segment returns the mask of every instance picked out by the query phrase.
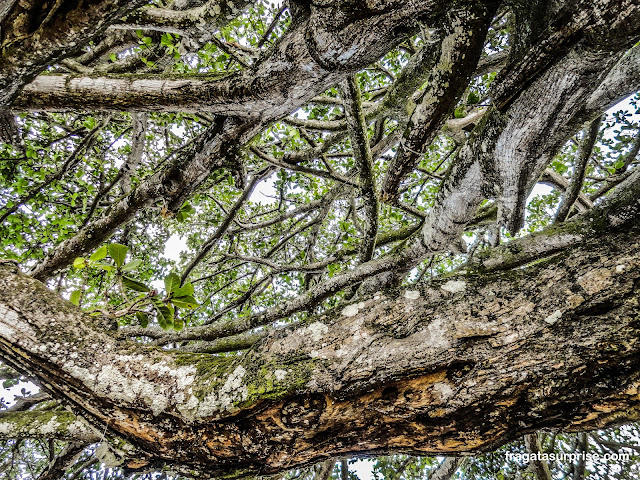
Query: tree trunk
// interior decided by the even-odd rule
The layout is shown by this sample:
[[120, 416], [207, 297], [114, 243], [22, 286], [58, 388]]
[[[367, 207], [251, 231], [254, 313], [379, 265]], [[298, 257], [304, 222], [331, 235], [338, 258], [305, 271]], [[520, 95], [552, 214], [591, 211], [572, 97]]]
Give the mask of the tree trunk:
[[[626, 210], [618, 206], [607, 214], [608, 221], [594, 217], [563, 225], [579, 231], [586, 223], [607, 229], [570, 249], [521, 269], [483, 274], [475, 269], [408, 290], [384, 292], [315, 319], [302, 326], [276, 332], [243, 356], [174, 353], [120, 341], [101, 330], [96, 321], [9, 265], [1, 265], [0, 296], [0, 349], [2, 357], [15, 368], [38, 377], [47, 391], [60, 398], [110, 440], [126, 465], [133, 467], [180, 462], [182, 468], [235, 477], [256, 472], [273, 473], [336, 456], [399, 451], [430, 455], [452, 455], [492, 449], [525, 433], [541, 429], [585, 430], [640, 417], [640, 330], [638, 296], [640, 289], [640, 226], [634, 194]], [[510, 248], [519, 250], [518, 240]]]

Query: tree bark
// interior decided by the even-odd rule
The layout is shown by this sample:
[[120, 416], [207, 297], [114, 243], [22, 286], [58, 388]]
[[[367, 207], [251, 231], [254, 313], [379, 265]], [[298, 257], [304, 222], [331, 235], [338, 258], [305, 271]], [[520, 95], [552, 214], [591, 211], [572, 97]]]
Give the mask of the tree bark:
[[446, 5], [427, 0], [406, 3], [391, 10], [376, 9], [355, 14], [348, 5], [313, 7], [307, 16], [294, 24], [270, 52], [255, 65], [230, 75], [174, 76], [90, 76], [44, 75], [34, 80], [13, 103], [19, 109], [57, 110], [74, 109], [101, 109], [200, 112], [206, 111], [228, 115], [251, 117], [258, 116], [272, 120], [282, 117], [349, 74], [367, 66], [401, 42], [406, 31], [417, 27], [417, 17], [432, 21], [444, 11]]
[[88, 2], [77, 2], [72, 5], [66, 5], [62, 9], [59, 2], [45, 2], [40, 0], [31, 2], [9, 2], [8, 10], [0, 9], [0, 107], [10, 105], [22, 88], [48, 66], [80, 51], [83, 46], [103, 33], [107, 27], [121, 17], [144, 3], [143, 0], [128, 1], [116, 0], [107, 0]]
[[[374, 258], [374, 237], [362, 252], [363, 263], [344, 274], [323, 280], [298, 297], [249, 317], [158, 335], [165, 342], [217, 340], [216, 350], [244, 347], [248, 338], [223, 338], [240, 332], [252, 336], [253, 347], [241, 355], [176, 352], [126, 341], [122, 333], [105, 331], [99, 320], [84, 313], [39, 283], [98, 245], [142, 209], [158, 201], [174, 212], [216, 167], [234, 167], [236, 150], [272, 121], [290, 113], [317, 94], [383, 55], [420, 23], [438, 22], [449, 7], [444, 2], [405, 0], [346, 2], [290, 2], [293, 22], [289, 30], [261, 61], [233, 75], [188, 78], [40, 75], [12, 104], [23, 109], [109, 109], [207, 111], [219, 114], [205, 132], [75, 236], [59, 244], [29, 277], [0, 261], [0, 357], [18, 371], [37, 378], [47, 392], [74, 412], [50, 411], [8, 412], [0, 416], [0, 436], [13, 432], [38, 438], [44, 435], [87, 442], [109, 441], [112, 460], [131, 469], [168, 464], [185, 471], [236, 479], [249, 474], [270, 474], [346, 455], [400, 452], [450, 456], [492, 449], [516, 437], [542, 429], [582, 430], [640, 418], [640, 202], [640, 169], [633, 170], [620, 195], [613, 195], [582, 217], [490, 251], [452, 275], [408, 289], [379, 290], [394, 283], [428, 255], [449, 249], [485, 198], [496, 198], [499, 221], [515, 232], [522, 222], [524, 200], [559, 147], [576, 128], [640, 86], [640, 47], [624, 52], [638, 39], [640, 8], [633, 0], [579, 1], [580, 15], [559, 18], [544, 35], [527, 37], [515, 50], [512, 62], [493, 84], [493, 102], [455, 158], [424, 224], [423, 236], [402, 251]], [[37, 34], [22, 31], [20, 1], [1, 14], [3, 30], [10, 19], [14, 28], [1, 34], [0, 116], [32, 76], [94, 37], [117, 18], [131, 7], [120, 1], [78, 3], [78, 33], [62, 28], [55, 11], [46, 13]], [[458, 50], [464, 42], [454, 34], [452, 49], [438, 52], [441, 68], [452, 52], [470, 55], [472, 66], [458, 60], [461, 84], [448, 82], [451, 71], [428, 76], [452, 96], [434, 104], [428, 99], [414, 110], [426, 129], [416, 134], [413, 148], [432, 137], [456, 102], [476, 66], [482, 43], [473, 42], [465, 53]], [[335, 311], [265, 333], [259, 328], [286, 318], [365, 280], [369, 294]], [[345, 112], [360, 165], [362, 190], [376, 196], [363, 110], [353, 103]], [[420, 154], [399, 161], [389, 188], [393, 193]], [[468, 7], [495, 7], [495, 3], [466, 0], [459, 4], [461, 13]], [[474, 34], [487, 30], [488, 16], [464, 25], [479, 25]], [[28, 66], [23, 57], [34, 47], [42, 47]], [[87, 12], [101, 14], [98, 24], [86, 21]], [[375, 208], [367, 211], [374, 225]]]
[[[640, 417], [640, 330], [638, 300], [640, 280], [640, 218], [618, 208], [608, 214], [617, 227], [609, 226], [574, 247], [524, 269], [482, 274], [473, 272], [438, 280], [412, 290], [385, 292], [317, 318], [301, 326], [273, 334], [244, 356], [219, 357], [212, 355], [168, 352], [117, 340], [96, 326], [95, 320], [9, 265], [0, 265], [0, 354], [11, 366], [38, 377], [46, 391], [63, 400], [100, 432], [104, 431], [123, 461], [132, 467], [178, 462], [185, 468], [236, 477], [256, 472], [273, 473], [336, 456], [400, 451], [431, 455], [450, 455], [491, 449], [522, 434], [541, 429], [585, 430]], [[631, 196], [632, 209], [640, 208], [636, 196]]]

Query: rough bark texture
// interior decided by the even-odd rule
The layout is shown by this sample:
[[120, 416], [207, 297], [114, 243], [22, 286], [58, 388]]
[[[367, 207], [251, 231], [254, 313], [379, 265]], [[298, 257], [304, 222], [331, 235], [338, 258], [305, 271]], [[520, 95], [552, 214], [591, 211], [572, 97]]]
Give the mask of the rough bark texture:
[[[449, 276], [407, 289], [397, 287], [406, 274], [432, 254], [450, 251], [485, 199], [495, 199], [498, 227], [520, 230], [527, 196], [562, 145], [576, 130], [640, 87], [640, 4], [631, 0], [575, 1], [545, 10], [546, 2], [513, 2], [516, 18], [529, 19], [518, 30], [508, 63], [490, 87], [491, 106], [449, 123], [452, 129], [476, 126], [461, 142], [428, 212], [408, 208], [423, 220], [422, 235], [411, 237], [420, 224], [385, 239], [378, 236], [376, 158], [399, 142], [386, 170], [382, 199], [395, 204], [400, 187], [460, 99], [478, 65], [498, 2], [473, 0], [447, 2], [409, 0], [289, 2], [292, 24], [271, 49], [236, 73], [184, 76], [91, 74], [91, 63], [68, 62], [80, 75], [48, 75], [41, 72], [79, 50], [109, 26], [121, 21], [119, 28], [190, 29], [205, 17], [213, 29], [237, 13], [229, 3], [179, 1], [181, 12], [148, 7], [126, 15], [144, 2], [97, 1], [81, 2], [10, 2], [0, 9], [0, 112], [4, 140], [17, 136], [11, 109], [36, 110], [102, 109], [214, 113], [207, 128], [133, 188], [126, 175], [121, 196], [73, 236], [55, 246], [28, 276], [0, 260], [0, 358], [18, 371], [38, 378], [44, 389], [71, 410], [6, 412], [0, 415], [0, 439], [11, 434], [91, 442], [107, 439], [100, 458], [136, 469], [168, 464], [183, 471], [229, 478], [272, 473], [346, 455], [398, 452], [452, 456], [490, 449], [538, 429], [584, 430], [640, 418], [640, 169], [636, 167], [616, 193], [594, 207], [588, 198], [579, 200], [586, 213], [540, 233], [488, 250]], [[112, 322], [84, 314], [42, 284], [80, 256], [91, 252], [136, 215], [155, 204], [175, 213], [218, 167], [233, 170], [240, 186], [246, 178], [239, 150], [257, 134], [338, 83], [342, 85], [342, 100], [325, 94], [318, 102], [344, 106], [344, 118], [313, 123], [289, 118], [291, 125], [344, 131], [319, 146], [306, 134], [311, 150], [277, 160], [255, 146], [250, 150], [263, 161], [339, 183], [326, 198], [297, 209], [300, 214], [318, 209], [318, 224], [342, 191], [359, 187], [366, 219], [356, 267], [308, 286], [300, 295], [254, 314], [168, 333], [157, 328], [104, 331]], [[399, 45], [408, 33], [436, 26], [433, 45], [426, 43], [375, 110], [362, 102], [353, 75]], [[315, 159], [348, 134], [358, 180], [295, 163]], [[339, 292], [359, 287], [357, 300], [308, 321], [278, 328], [258, 329], [312, 308]], [[133, 335], [145, 335], [163, 345], [185, 341], [212, 341], [204, 346], [216, 352], [248, 348], [241, 354], [221, 355], [173, 351], [125, 340]], [[196, 266], [227, 231], [260, 178], [257, 174], [194, 261]], [[146, 127], [143, 113], [136, 113], [130, 167], [140, 164]], [[399, 121], [403, 129], [378, 142], [387, 114]], [[445, 479], [461, 461], [448, 458], [440, 471]], [[394, 239], [407, 244], [381, 253], [376, 247]], [[369, 140], [367, 115], [376, 117], [376, 133]], [[568, 188], [572, 205], [578, 192]]]
[[47, 2], [43, 1], [25, 2], [14, 2], [0, 18], [0, 106], [10, 105], [18, 92], [48, 65], [78, 52], [82, 46], [98, 36], [114, 21], [128, 12], [143, 4], [144, 0], [130, 1], [105, 1], [69, 2]]
[[382, 293], [323, 316], [293, 330], [269, 336], [256, 348], [240, 357], [172, 353], [116, 341], [75, 308], [32, 279], [3, 264], [0, 285], [0, 348], [3, 359], [16, 368], [38, 376], [47, 390], [67, 400], [76, 412], [99, 429], [107, 428], [109, 438], [120, 438], [120, 455], [133, 466], [176, 461], [175, 452], [180, 450], [182, 467], [231, 477], [253, 472], [275, 472], [337, 455], [397, 451], [430, 454], [466, 453], [494, 448], [503, 442], [538, 429], [584, 430], [638, 417], [640, 376], [640, 329], [638, 303], [640, 279], [640, 241], [636, 210], [640, 207], [635, 197], [628, 208], [609, 213], [609, 233], [592, 236], [573, 248], [522, 269], [502, 273], [457, 275], [410, 290]]
[[[405, 268], [379, 276], [369, 282], [368, 292], [396, 283], [412, 268], [430, 254], [445, 251], [455, 242], [484, 199], [494, 197], [499, 201], [499, 222], [513, 231], [522, 225], [525, 200], [550, 159], [576, 128], [638, 88], [639, 46], [624, 55], [624, 47], [611, 51], [602, 49], [596, 33], [604, 34], [604, 21], [610, 17], [620, 17], [607, 36], [617, 32], [625, 45], [630, 45], [638, 35], [639, 7], [620, 1], [610, 1], [592, 6], [572, 38], [572, 49], [562, 50], [550, 63], [544, 41], [523, 59], [512, 64], [510, 72], [531, 64], [535, 67], [526, 89], [510, 92], [514, 79], [506, 73], [503, 81], [510, 98], [508, 107], [490, 109], [459, 153], [423, 226], [424, 248], [417, 246]], [[202, 169], [201, 161], [190, 162], [199, 172], [195, 180], [184, 174], [182, 182], [172, 182], [183, 202], [215, 167], [234, 163], [219, 146], [233, 141], [239, 146], [272, 121], [290, 112], [340, 79], [377, 58], [398, 43], [405, 28], [417, 18], [430, 23], [442, 14], [443, 5], [414, 1], [386, 10], [366, 10], [357, 14], [347, 4], [329, 8], [312, 8], [308, 15], [294, 25], [270, 53], [254, 67], [204, 84], [206, 92], [198, 88], [199, 80], [160, 80], [161, 88], [154, 88], [149, 79], [106, 78], [95, 84], [90, 78], [42, 77], [42, 82], [57, 81], [61, 86], [52, 93], [45, 89], [42, 103], [35, 97], [16, 105], [46, 107], [145, 108], [213, 109], [226, 114], [252, 118], [244, 120], [231, 118], [236, 134], [220, 138], [205, 135], [200, 141], [211, 151], [219, 152], [217, 161], [208, 162], [209, 169]], [[45, 279], [72, 261], [71, 250], [80, 254], [91, 250], [156, 197], [179, 209], [179, 203], [172, 195], [157, 194], [165, 177], [176, 174], [172, 167], [127, 196], [104, 218], [87, 226], [76, 236], [57, 248], [34, 270], [36, 278]], [[123, 84], [123, 95], [105, 95], [106, 85]], [[448, 109], [443, 106], [432, 113], [440, 118]], [[337, 292], [323, 287], [316, 297]], [[74, 93], [66, 87], [77, 84], [80, 89]], [[395, 166], [388, 174], [399, 180]], [[538, 98], [550, 98], [548, 102], [538, 102]]]
[[206, 111], [241, 116], [265, 116], [272, 120], [284, 116], [314, 96], [336, 83], [340, 76], [364, 67], [384, 54], [402, 40], [402, 34], [417, 26], [417, 18], [433, 19], [442, 12], [445, 6], [431, 1], [409, 1], [402, 8], [365, 10], [356, 15], [348, 5], [328, 8], [314, 7], [307, 18], [295, 24], [289, 32], [265, 58], [252, 67], [220, 79], [205, 75], [202, 79], [192, 76], [182, 79], [127, 76], [97, 77], [55, 75], [41, 76], [24, 91], [14, 104], [24, 109], [52, 109], [61, 110], [69, 108], [123, 109], [127, 108], [172, 111]]
[[390, 202], [396, 199], [401, 181], [416, 167], [425, 147], [429, 145], [462, 96], [476, 67], [484, 46], [486, 33], [493, 17], [495, 5], [485, 5], [477, 4], [462, 10], [453, 9], [447, 13], [441, 42], [437, 43], [433, 57], [429, 70], [428, 85], [424, 90], [419, 92], [419, 98], [409, 100], [407, 107], [408, 122], [398, 151], [388, 168], [382, 189], [383, 198]]

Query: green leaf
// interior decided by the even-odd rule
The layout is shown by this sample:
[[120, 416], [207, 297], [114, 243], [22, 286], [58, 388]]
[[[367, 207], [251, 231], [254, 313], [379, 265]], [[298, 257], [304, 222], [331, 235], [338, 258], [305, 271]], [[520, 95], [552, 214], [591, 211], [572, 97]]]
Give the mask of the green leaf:
[[174, 295], [176, 297], [189, 296], [193, 296], [194, 294], [194, 289], [192, 284], [188, 282], [179, 288], [175, 290]]
[[195, 208], [190, 204], [188, 203], [186, 203], [181, 207], [180, 211], [181, 211], [188, 214], [192, 214], [196, 212]]
[[79, 306], [80, 301], [82, 293], [80, 290], [76, 290], [72, 292], [70, 296], [70, 302], [77, 306]]
[[181, 318], [175, 317], [173, 327], [175, 331], [179, 331], [183, 329], [184, 327], [184, 322]]
[[140, 325], [145, 329], [148, 325], [149, 319], [147, 314], [142, 312], [136, 312], [136, 318], [137, 318]]
[[159, 326], [165, 330], [169, 330], [173, 328], [173, 318], [174, 310], [171, 305], [165, 305], [161, 300], [155, 299], [152, 301], [157, 312], [157, 318]]
[[143, 263], [142, 260], [138, 259], [134, 259], [123, 266], [121, 270], [124, 272], [129, 272], [133, 270], [139, 266]]
[[90, 261], [95, 262], [103, 259], [106, 258], [107, 254], [107, 246], [103, 246], [97, 250], [90, 256]]
[[117, 267], [120, 268], [124, 264], [127, 252], [128, 252], [128, 247], [124, 245], [113, 243], [108, 246], [108, 251], [110, 256], [114, 261]]
[[186, 220], [188, 217], [196, 212], [195, 208], [189, 203], [188, 202], [184, 204], [181, 207], [175, 217], [178, 222], [182, 222]]
[[175, 293], [180, 287], [180, 277], [174, 273], [170, 273], [164, 278], [164, 282], [167, 294]]
[[129, 289], [140, 292], [149, 292], [151, 288], [146, 285], [138, 280], [126, 276], [122, 276], [122, 281], [124, 286]]
[[110, 60], [115, 63], [117, 61], [117, 57], [115, 53], [111, 53], [109, 56]]
[[74, 260], [73, 265], [73, 267], [77, 269], [81, 269], [86, 267], [86, 261], [84, 257], [78, 257]]
[[113, 271], [114, 267], [111, 265], [105, 264], [98, 262], [96, 262], [91, 266], [99, 268], [105, 271]]
[[192, 309], [196, 308], [199, 305], [197, 301], [193, 296], [186, 295], [184, 296], [177, 296], [172, 298], [171, 301], [175, 306], [183, 308]]
[[3, 388], [7, 389], [18, 384], [19, 383], [18, 379], [7, 379], [3, 381], [2, 386]]
[[164, 33], [161, 38], [161, 44], [167, 46], [172, 46], [173, 44], [173, 39], [170, 33]]
[[464, 118], [465, 114], [465, 110], [464, 106], [460, 106], [454, 110], [454, 117], [457, 118]]

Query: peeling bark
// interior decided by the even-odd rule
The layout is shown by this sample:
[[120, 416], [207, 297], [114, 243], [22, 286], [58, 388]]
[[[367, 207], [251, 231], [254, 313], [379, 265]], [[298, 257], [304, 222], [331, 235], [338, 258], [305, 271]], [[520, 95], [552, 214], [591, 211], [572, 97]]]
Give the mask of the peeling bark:
[[121, 342], [99, 331], [91, 319], [34, 280], [3, 264], [0, 285], [0, 352], [11, 366], [38, 376], [46, 390], [70, 403], [75, 412], [136, 453], [130, 456], [120, 447], [121, 456], [133, 465], [173, 462], [175, 449], [181, 448], [183, 467], [206, 471], [211, 475], [232, 469], [238, 476], [253, 472], [273, 473], [329, 457], [367, 452], [406, 452], [449, 455], [491, 449], [522, 434], [540, 429], [585, 430], [639, 417], [640, 356], [638, 295], [640, 256], [637, 216], [627, 217], [612, 231], [611, 227], [544, 262], [504, 273], [452, 276], [406, 291], [381, 293], [284, 332], [273, 334], [242, 357], [219, 357], [203, 354], [173, 353]]

